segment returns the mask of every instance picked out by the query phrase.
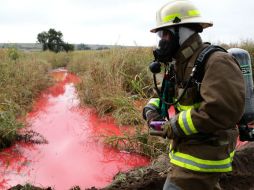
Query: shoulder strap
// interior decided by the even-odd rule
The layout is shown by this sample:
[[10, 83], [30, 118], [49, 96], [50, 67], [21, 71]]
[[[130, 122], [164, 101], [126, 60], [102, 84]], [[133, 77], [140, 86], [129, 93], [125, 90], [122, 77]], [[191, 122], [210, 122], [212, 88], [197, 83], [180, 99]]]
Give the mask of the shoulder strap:
[[201, 83], [202, 80], [204, 75], [204, 69], [206, 61], [207, 61], [211, 54], [217, 51], [228, 52], [225, 49], [219, 46], [214, 45], [210, 45], [206, 47], [199, 53], [199, 54], [195, 62], [194, 67], [196, 67], [196, 70], [193, 77], [197, 82]]

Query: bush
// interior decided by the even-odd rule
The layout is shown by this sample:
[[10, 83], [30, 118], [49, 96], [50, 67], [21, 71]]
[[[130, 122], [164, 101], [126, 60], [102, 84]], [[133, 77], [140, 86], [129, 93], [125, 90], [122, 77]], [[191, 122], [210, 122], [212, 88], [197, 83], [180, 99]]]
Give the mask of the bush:
[[16, 48], [9, 48], [8, 51], [8, 56], [10, 59], [15, 61], [16, 60], [19, 58], [19, 54]]

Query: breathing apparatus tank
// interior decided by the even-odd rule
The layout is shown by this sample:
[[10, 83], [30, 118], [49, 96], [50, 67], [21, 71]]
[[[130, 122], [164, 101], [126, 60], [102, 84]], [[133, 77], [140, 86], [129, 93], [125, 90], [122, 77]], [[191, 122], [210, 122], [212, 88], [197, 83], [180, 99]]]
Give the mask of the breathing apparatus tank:
[[248, 127], [248, 124], [254, 121], [254, 98], [253, 85], [252, 70], [251, 59], [249, 53], [245, 50], [238, 48], [232, 48], [227, 51], [239, 62], [240, 67], [243, 74], [245, 85], [245, 108], [244, 113], [239, 123], [240, 140], [243, 141], [254, 141], [254, 129]]

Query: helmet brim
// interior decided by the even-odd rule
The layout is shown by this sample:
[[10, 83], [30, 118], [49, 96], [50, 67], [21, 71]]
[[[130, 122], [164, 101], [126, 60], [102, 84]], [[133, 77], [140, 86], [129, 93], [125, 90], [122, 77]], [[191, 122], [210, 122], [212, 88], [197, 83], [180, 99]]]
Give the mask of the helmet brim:
[[204, 21], [197, 17], [198, 18], [192, 18], [183, 20], [183, 21], [178, 23], [174, 23], [172, 22], [163, 24], [157, 27], [150, 30], [150, 32], [155, 33], [160, 30], [164, 28], [172, 27], [181, 25], [190, 24], [188, 25], [192, 24], [196, 24], [194, 25], [198, 24], [201, 25], [201, 26], [203, 29], [213, 26], [213, 23], [210, 21]]

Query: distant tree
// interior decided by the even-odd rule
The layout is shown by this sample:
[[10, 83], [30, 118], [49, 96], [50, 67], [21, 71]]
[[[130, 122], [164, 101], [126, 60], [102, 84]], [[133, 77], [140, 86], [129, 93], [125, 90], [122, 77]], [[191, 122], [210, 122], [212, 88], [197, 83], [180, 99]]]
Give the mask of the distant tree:
[[74, 45], [66, 43], [63, 45], [63, 48], [66, 52], [71, 51], [75, 50], [74, 49]]
[[83, 44], [78, 44], [77, 46], [77, 50], [91, 50], [91, 48], [89, 46], [82, 43]]
[[103, 46], [99, 47], [95, 50], [102, 50], [109, 49], [109, 47]]
[[48, 33], [46, 32], [42, 32], [38, 34], [37, 37], [38, 42], [42, 44], [43, 46], [43, 51], [47, 50], [48, 48], [49, 50], [48, 45]]
[[43, 51], [48, 50], [56, 52], [56, 53], [60, 51], [64, 51], [69, 52], [67, 51], [72, 51], [74, 50], [74, 46], [70, 44], [66, 43], [62, 40], [63, 36], [62, 32], [60, 31], [56, 31], [56, 30], [51, 28], [48, 32], [45, 32], [45, 31], [38, 34], [37, 37], [38, 42], [42, 44], [43, 46]]

